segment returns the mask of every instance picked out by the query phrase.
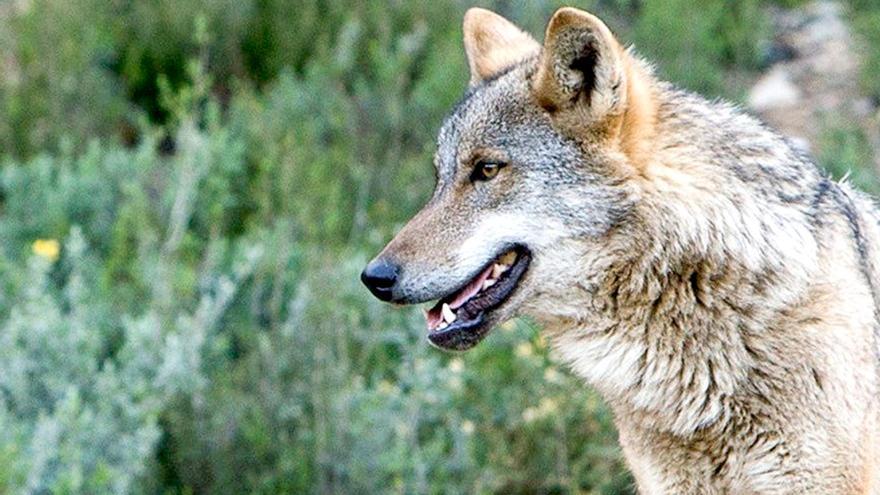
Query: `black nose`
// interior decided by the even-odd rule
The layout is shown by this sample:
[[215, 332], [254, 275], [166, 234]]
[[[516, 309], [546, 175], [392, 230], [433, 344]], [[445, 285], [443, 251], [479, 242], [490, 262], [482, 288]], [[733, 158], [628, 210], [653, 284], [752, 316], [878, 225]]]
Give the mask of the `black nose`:
[[363, 271], [361, 275], [361, 280], [372, 293], [379, 299], [383, 301], [389, 301], [392, 297], [392, 289], [396, 282], [399, 270], [397, 265], [393, 264], [381, 259], [377, 259], [369, 263]]

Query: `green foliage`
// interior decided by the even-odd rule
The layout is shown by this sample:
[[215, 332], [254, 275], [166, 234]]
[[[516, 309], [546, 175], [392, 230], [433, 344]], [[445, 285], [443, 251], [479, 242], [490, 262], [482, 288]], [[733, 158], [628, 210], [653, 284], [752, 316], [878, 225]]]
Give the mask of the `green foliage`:
[[766, 38], [766, 23], [763, 17], [759, 0], [734, 1], [722, 0], [711, 0], [697, 4], [684, 0], [670, 0], [663, 2], [646, 2], [642, 5], [635, 27], [636, 47], [652, 60], [661, 60], [660, 72], [665, 78], [681, 83], [684, 87], [706, 94], [725, 94], [724, 71], [732, 67], [751, 69], [757, 66], [760, 42]]
[[106, 9], [97, 7], [105, 2], [90, 0], [73, 0], [66, 2], [47, 0], [0, 4], [0, 115], [0, 151], [18, 156], [27, 156], [37, 151], [59, 152], [67, 139], [80, 146], [93, 138], [114, 135], [121, 124], [128, 105], [122, 93], [120, 83], [107, 68], [112, 58], [112, 45], [101, 28], [108, 20]]
[[[357, 274], [367, 259], [362, 250], [331, 242], [326, 231], [298, 227], [297, 211], [259, 223], [266, 213], [256, 206], [251, 226], [239, 235], [211, 212], [235, 210], [229, 179], [245, 160], [245, 125], [217, 126], [207, 117], [184, 119], [176, 132], [177, 152], [173, 157], [158, 156], [151, 141], [132, 151], [95, 146], [82, 157], [56, 160], [45, 158], [7, 166], [2, 190], [9, 213], [0, 222], [11, 256], [20, 260], [11, 279], [26, 280], [5, 302], [0, 363], [2, 454], [11, 458], [0, 478], [11, 489], [49, 490], [64, 493], [120, 493], [159, 483], [172, 490], [216, 493], [381, 492], [392, 486], [399, 492], [599, 491], [612, 494], [628, 487], [608, 414], [593, 393], [553, 368], [532, 326], [509, 326], [480, 351], [453, 359], [426, 346], [417, 310], [391, 312], [359, 287]], [[58, 260], [32, 243], [35, 238], [55, 236], [58, 231], [70, 232]], [[308, 130], [313, 123], [296, 117], [297, 91], [276, 106], [295, 113], [289, 124]], [[276, 107], [259, 100], [263, 112], [247, 123], [270, 122]], [[292, 168], [292, 185], [313, 172], [306, 168]], [[94, 191], [98, 176], [115, 187]], [[205, 120], [203, 130], [186, 123]]]
[[836, 179], [846, 178], [860, 189], [875, 194], [880, 194], [880, 181], [870, 165], [873, 161], [873, 151], [862, 129], [853, 123], [832, 121], [826, 123], [819, 143], [822, 153], [818, 158], [821, 165]]
[[809, 0], [775, 0], [771, 2], [785, 8], [797, 8], [809, 3]]
[[[459, 36], [464, 3], [448, 0], [427, 3], [269, 0], [222, 1], [31, 0], [0, 9], [0, 61], [0, 102], [5, 116], [0, 129], [0, 492], [118, 493], [630, 493], [633, 485], [623, 466], [609, 412], [594, 392], [552, 363], [536, 328], [526, 322], [507, 323], [474, 352], [451, 357], [428, 348], [417, 309], [394, 310], [373, 300], [357, 281], [360, 267], [430, 195], [432, 141], [444, 114], [465, 89], [467, 77]], [[699, 8], [678, 0], [662, 2], [597, 2], [588, 4], [657, 62], [662, 71], [687, 87], [725, 93], [723, 73], [753, 67], [762, 21], [758, 2], [711, 2]], [[538, 35], [558, 2], [485, 2]], [[830, 137], [844, 150], [859, 149], [844, 130]], [[855, 164], [861, 152], [845, 151]]]
[[860, 38], [860, 48], [859, 52], [862, 56], [862, 62], [860, 83], [866, 92], [876, 100], [880, 100], [880, 78], [876, 77], [880, 69], [880, 2], [859, 1], [852, 3], [854, 7], [852, 17], [853, 25], [855, 32]]

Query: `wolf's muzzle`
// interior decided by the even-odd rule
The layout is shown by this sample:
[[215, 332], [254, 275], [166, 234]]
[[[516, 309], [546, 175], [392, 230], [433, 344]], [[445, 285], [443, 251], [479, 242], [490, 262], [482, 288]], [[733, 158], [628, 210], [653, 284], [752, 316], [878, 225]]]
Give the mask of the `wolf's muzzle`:
[[383, 301], [390, 301], [392, 298], [392, 290], [397, 281], [399, 270], [398, 266], [380, 258], [369, 263], [363, 271], [361, 275], [361, 280], [368, 289], [379, 299]]

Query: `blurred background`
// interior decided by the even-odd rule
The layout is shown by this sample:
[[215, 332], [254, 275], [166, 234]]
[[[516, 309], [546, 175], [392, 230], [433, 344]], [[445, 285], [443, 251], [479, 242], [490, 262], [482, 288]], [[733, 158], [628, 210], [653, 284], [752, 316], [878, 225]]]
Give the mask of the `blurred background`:
[[[459, 32], [463, 13], [472, 3], [453, 0], [367, 2], [340, 0], [0, 0], [0, 493], [77, 494], [336, 493], [632, 493], [609, 412], [598, 396], [553, 362], [536, 327], [526, 321], [508, 322], [469, 354], [448, 355], [428, 347], [418, 309], [396, 309], [374, 300], [357, 280], [361, 267], [428, 198], [433, 186], [432, 159], [434, 132], [469, 80]], [[880, 0], [802, 2], [798, 0], [598, 0], [567, 2], [599, 14], [625, 42], [656, 63], [659, 75], [710, 97], [733, 99], [790, 135], [834, 175], [877, 193], [878, 105], [880, 90]], [[559, 1], [477, 2], [502, 13], [538, 37]]]

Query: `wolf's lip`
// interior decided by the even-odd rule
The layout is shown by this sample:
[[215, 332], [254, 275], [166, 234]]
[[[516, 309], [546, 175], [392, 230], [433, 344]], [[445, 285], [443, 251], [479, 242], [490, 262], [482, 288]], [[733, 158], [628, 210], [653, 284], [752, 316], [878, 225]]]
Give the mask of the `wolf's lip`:
[[[491, 312], [501, 306], [512, 294], [526, 271], [531, 260], [531, 253], [524, 246], [516, 246], [494, 259], [472, 279], [455, 293], [440, 300], [426, 315], [429, 330], [428, 339], [434, 345], [443, 349], [460, 351], [470, 349], [482, 340], [496, 322], [492, 321]], [[516, 257], [503, 273], [498, 274], [500, 261], [511, 256], [511, 252]], [[488, 280], [495, 280], [491, 286], [483, 288], [484, 283]], [[453, 316], [453, 321], [448, 323], [448, 316]]]

